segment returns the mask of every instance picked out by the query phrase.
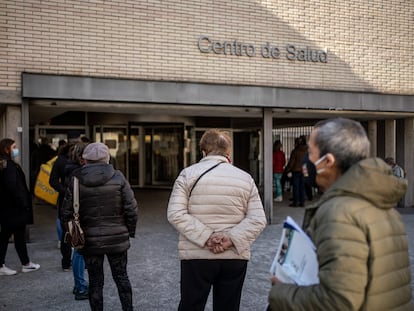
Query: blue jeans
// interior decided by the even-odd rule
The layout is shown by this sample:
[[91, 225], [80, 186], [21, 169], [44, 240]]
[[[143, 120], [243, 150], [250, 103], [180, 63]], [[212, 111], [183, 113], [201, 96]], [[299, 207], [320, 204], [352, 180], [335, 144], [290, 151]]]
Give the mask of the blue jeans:
[[63, 231], [61, 226], [61, 222], [60, 222], [59, 218], [56, 218], [56, 228], [58, 239], [60, 242], [62, 239]]
[[282, 173], [274, 173], [273, 176], [275, 187], [275, 191], [276, 197], [278, 197], [282, 196], [282, 187], [281, 183]]
[[75, 248], [73, 252], [72, 263], [72, 268], [74, 279], [74, 284], [75, 290], [79, 292], [83, 292], [87, 289], [88, 285], [86, 280], [85, 279], [84, 274], [85, 266], [85, 262], [83, 256], [79, 254], [77, 250]]

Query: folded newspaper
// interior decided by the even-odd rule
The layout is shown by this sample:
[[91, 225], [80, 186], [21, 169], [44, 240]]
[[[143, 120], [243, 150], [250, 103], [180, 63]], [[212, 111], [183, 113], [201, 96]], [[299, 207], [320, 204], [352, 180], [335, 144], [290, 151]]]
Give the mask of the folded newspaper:
[[308, 285], [319, 284], [318, 271], [318, 265], [316, 249], [312, 241], [309, 237], [297, 224], [292, 218], [288, 216], [283, 225], [283, 230], [280, 242], [274, 259], [271, 268], [271, 274], [276, 276], [281, 282], [285, 283], [301, 285], [307, 286]]

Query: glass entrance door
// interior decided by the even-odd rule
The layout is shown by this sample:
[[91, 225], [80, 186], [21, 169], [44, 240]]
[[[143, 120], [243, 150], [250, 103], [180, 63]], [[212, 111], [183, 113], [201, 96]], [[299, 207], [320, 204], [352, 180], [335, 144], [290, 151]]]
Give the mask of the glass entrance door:
[[163, 126], [165, 127], [149, 128], [146, 129], [146, 136], [151, 136], [151, 159], [147, 158], [152, 162], [150, 164], [152, 168], [151, 181], [151, 185], [172, 185], [182, 168], [183, 158], [183, 126]]
[[122, 126], [108, 126], [100, 125], [94, 127], [94, 141], [103, 143], [107, 145], [109, 149], [111, 157], [111, 162], [115, 168], [119, 170], [128, 178], [127, 171], [128, 166], [127, 141], [127, 131], [126, 127]]
[[148, 186], [161, 186], [171, 187], [179, 173], [183, 167], [184, 133], [184, 126], [173, 124], [146, 124], [130, 123], [128, 127], [129, 131], [129, 143], [130, 147], [129, 158], [129, 178], [131, 185], [137, 185], [141, 187]]

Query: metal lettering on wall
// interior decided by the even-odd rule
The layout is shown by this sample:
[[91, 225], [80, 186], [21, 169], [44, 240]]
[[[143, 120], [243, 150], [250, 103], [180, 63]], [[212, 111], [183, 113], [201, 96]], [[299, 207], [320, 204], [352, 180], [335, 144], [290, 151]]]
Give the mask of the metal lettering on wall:
[[322, 50], [314, 49], [307, 47], [299, 47], [293, 44], [288, 44], [283, 48], [273, 45], [268, 42], [258, 47], [250, 43], [243, 43], [236, 40], [232, 41], [223, 41], [211, 40], [209, 36], [203, 35], [198, 38], [198, 47], [201, 53], [207, 53], [213, 52], [216, 54], [232, 55], [241, 56], [253, 57], [259, 54], [264, 58], [279, 59], [283, 57], [291, 61], [302, 61], [328, 63], [328, 49]]

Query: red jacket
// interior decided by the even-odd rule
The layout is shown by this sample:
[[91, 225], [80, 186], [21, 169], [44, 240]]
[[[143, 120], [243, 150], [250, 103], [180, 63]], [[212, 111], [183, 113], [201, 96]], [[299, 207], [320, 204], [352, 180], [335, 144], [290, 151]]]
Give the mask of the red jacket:
[[283, 173], [285, 164], [286, 161], [284, 152], [280, 150], [275, 150], [273, 153], [273, 173]]

